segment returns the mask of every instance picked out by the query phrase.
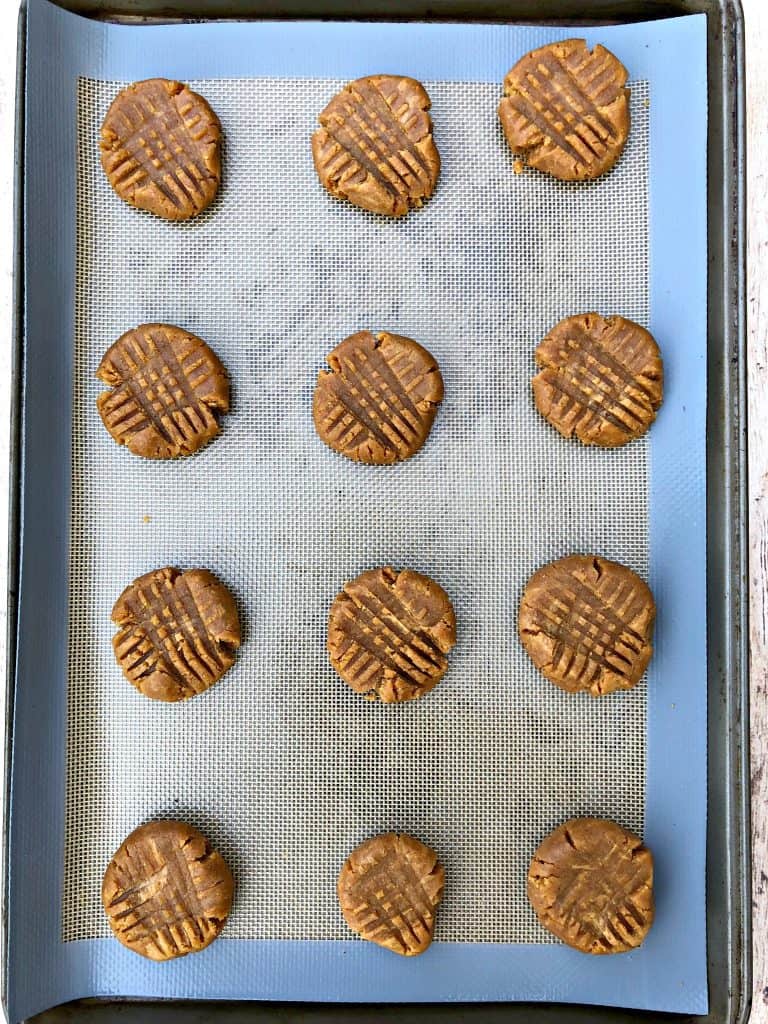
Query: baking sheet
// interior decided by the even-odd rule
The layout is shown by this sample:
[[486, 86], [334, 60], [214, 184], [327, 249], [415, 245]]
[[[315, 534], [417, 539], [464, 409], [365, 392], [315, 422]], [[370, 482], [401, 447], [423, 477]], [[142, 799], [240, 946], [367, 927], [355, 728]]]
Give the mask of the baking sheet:
[[[423, 212], [394, 227], [332, 203], [317, 191], [307, 158], [293, 170], [290, 198], [323, 216], [322, 246], [285, 223], [277, 194], [251, 232], [231, 237], [209, 288], [192, 287], [210, 264], [210, 232], [246, 195], [245, 168], [258, 170], [264, 147], [245, 148], [215, 209], [185, 234], [98, 198], [99, 177], [81, 177], [74, 397], [73, 579], [67, 833], [62, 935], [83, 940], [56, 947], [71, 964], [70, 985], [86, 964], [94, 992], [309, 998], [567, 998], [628, 1003], [668, 1009], [703, 1007], [703, 939], [682, 964], [675, 939], [653, 966], [682, 911], [689, 929], [703, 913], [704, 760], [694, 758], [696, 783], [677, 789], [686, 766], [675, 765], [655, 790], [653, 747], [678, 720], [692, 751], [703, 738], [703, 603], [677, 601], [665, 553], [686, 558], [686, 580], [703, 573], [703, 331], [690, 316], [684, 326], [654, 290], [649, 322], [664, 347], [668, 386], [665, 408], [649, 440], [620, 453], [588, 453], [560, 442], [531, 413], [526, 391], [534, 340], [578, 298], [648, 320], [648, 272], [642, 234], [617, 247], [617, 226], [644, 224], [648, 156], [626, 162], [598, 187], [551, 186], [545, 211], [534, 217], [539, 175], [513, 180], [503, 145], [496, 161], [462, 162], [461, 124], [477, 126], [479, 147], [495, 129], [493, 87], [518, 54], [553, 35], [501, 27], [248, 26], [265, 47], [258, 67], [233, 68], [229, 51], [225, 73], [286, 77], [304, 33], [324, 33], [326, 69], [301, 67], [324, 81], [262, 84], [217, 82], [200, 86], [222, 116], [258, 99], [283, 106], [288, 138], [333, 90], [328, 70], [347, 79], [393, 57], [430, 84], [444, 169], [440, 192]], [[598, 964], [562, 948], [536, 945], [543, 938], [521, 899], [498, 907], [506, 875], [520, 877], [532, 841], [566, 813], [606, 813], [641, 827], [645, 690], [602, 702], [552, 700], [557, 716], [541, 722], [541, 686], [510, 639], [521, 581], [545, 557], [591, 547], [645, 570], [650, 502], [650, 573], [661, 611], [648, 720], [647, 829], [659, 865], [659, 921], [643, 951]], [[177, 809], [212, 833], [240, 871], [242, 897], [230, 924], [235, 938], [159, 973], [93, 933], [101, 927], [91, 885], [99, 861], [140, 818]], [[349, 697], [324, 664], [318, 599], [374, 559], [426, 569], [448, 587], [466, 631], [449, 676], [433, 695], [396, 721], [361, 701], [345, 719]], [[234, 374], [236, 406], [215, 446], [164, 475], [108, 445], [92, 417], [93, 384], [80, 370], [128, 324], [153, 317], [179, 322], [208, 338]], [[122, 684], [109, 660], [108, 585], [165, 562], [209, 565], [231, 584], [243, 603], [253, 655], [206, 697], [178, 709], [154, 708]], [[380, 472], [348, 466], [313, 442], [309, 421], [312, 377], [332, 342], [357, 327], [362, 291], [366, 325], [408, 332], [426, 342], [443, 365], [449, 395], [430, 443], [412, 464]], [[334, 842], [343, 849], [373, 829], [406, 826], [437, 846], [456, 880], [441, 917], [441, 941], [413, 968], [344, 936], [321, 881], [335, 872]], [[153, 64], [141, 29], [143, 65], [131, 64], [130, 30], [88, 26], [104, 33], [93, 51], [113, 54], [89, 67], [77, 53], [78, 74], [132, 78], [160, 72], [191, 79], [190, 71]], [[685, 222], [698, 182], [695, 172], [683, 198], [652, 194], [651, 219], [673, 211], [691, 263], [682, 294], [693, 298], [704, 273], [692, 245], [703, 225]], [[686, 877], [665, 888], [665, 854], [697, 788], [703, 798], [688, 823]], [[633, 71], [648, 59], [641, 41], [659, 25], [599, 32]], [[326, 780], [346, 783], [305, 792], [294, 775], [297, 727]], [[663, 84], [661, 43], [635, 96], [636, 144], [643, 142], [643, 114]], [[255, 883], [242, 838], [254, 833], [283, 844]], [[592, 740], [595, 715], [606, 715], [596, 787], [577, 763]], [[688, 31], [704, 53], [701, 19], [665, 23], [667, 42], [677, 55]], [[86, 136], [110, 90], [85, 82], [80, 85], [80, 111], [91, 109]], [[337, 266], [352, 217], [358, 219], [342, 265], [353, 255], [362, 278], [340, 286]], [[244, 764], [232, 727], [253, 705], [254, 741]], [[391, 271], [363, 277], [372, 247], [396, 246]], [[300, 533], [274, 521], [275, 483], [299, 525]], [[470, 202], [479, 211], [477, 233], [448, 231]], [[260, 529], [232, 516], [233, 492], [249, 499]], [[243, 450], [255, 430], [265, 449], [249, 476]], [[545, 731], [556, 759], [530, 758], [531, 737]], [[309, 663], [295, 659], [296, 633], [316, 638]], [[297, 279], [306, 284], [298, 314], [282, 318]], [[308, 829], [306, 815], [284, 815], [296, 802], [323, 807]], [[666, 118], [651, 133], [651, 160], [673, 124]], [[418, 516], [413, 513], [413, 485], [435, 497]], [[590, 218], [595, 188], [602, 189], [601, 233]], [[462, 241], [466, 263], [434, 259]], [[690, 95], [682, 95], [679, 117], [695, 125]], [[261, 669], [266, 649], [278, 652], [271, 679]], [[352, 30], [359, 44], [353, 67], [343, 43]], [[365, 790], [354, 776], [378, 772], [381, 784]], [[270, 964], [268, 973], [243, 977], [243, 964]], [[150, 760], [138, 737], [161, 738]], [[169, 306], [169, 256], [178, 290]], [[338, 552], [328, 549], [328, 534], [345, 539]], [[224, 701], [232, 717], [222, 719], [211, 705]], [[389, 750], [386, 771], [373, 752]], [[179, 238], [187, 259], [179, 276]], [[503, 826], [511, 822], [506, 862]], [[182, 501], [182, 480], [196, 501]], [[643, 989], [649, 958], [654, 981]], [[682, 524], [687, 548], [673, 535]]]

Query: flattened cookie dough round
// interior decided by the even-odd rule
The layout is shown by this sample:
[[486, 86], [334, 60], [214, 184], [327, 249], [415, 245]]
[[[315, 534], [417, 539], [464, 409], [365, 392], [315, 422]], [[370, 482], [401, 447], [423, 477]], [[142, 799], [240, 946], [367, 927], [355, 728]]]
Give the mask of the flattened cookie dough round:
[[226, 587], [207, 569], [193, 569], [182, 573], [170, 566], [142, 575], [125, 589], [114, 605], [111, 618], [120, 627], [112, 642], [117, 661], [127, 679], [145, 696], [165, 702], [174, 702], [196, 696], [209, 688], [223, 676], [234, 663], [236, 650], [241, 642], [238, 614], [234, 599]]
[[220, 934], [231, 908], [234, 887], [231, 872], [219, 853], [212, 850], [206, 838], [194, 827], [176, 820], [151, 821], [134, 830], [120, 846], [106, 869], [102, 886], [102, 902], [114, 935], [124, 946], [151, 960], [165, 961], [203, 950]]
[[448, 667], [447, 654], [455, 644], [456, 631], [454, 610], [445, 591], [429, 577], [410, 570], [397, 571], [388, 567], [366, 571], [346, 585], [334, 600], [330, 610], [328, 632], [328, 649], [332, 666], [346, 683], [357, 693], [370, 695], [387, 704], [417, 699], [432, 689], [444, 675]]
[[218, 414], [229, 410], [229, 385], [226, 371], [212, 350], [198, 337], [178, 327], [154, 323], [141, 325], [126, 332], [107, 350], [96, 372], [97, 378], [111, 387], [97, 397], [97, 408], [107, 430], [116, 441], [138, 456], [154, 459], [170, 459], [195, 452], [219, 432]]
[[414, 956], [424, 952], [431, 943], [434, 930], [436, 911], [442, 897], [445, 879], [444, 870], [433, 850], [411, 836], [388, 833], [368, 840], [356, 848], [345, 862], [337, 882], [338, 897], [344, 918], [351, 929], [364, 938], [403, 956]]
[[595, 312], [568, 317], [559, 322], [538, 345], [534, 358], [542, 370], [533, 378], [532, 385], [536, 407], [548, 422], [566, 438], [577, 437], [583, 444], [617, 448], [644, 434], [655, 419], [663, 398], [663, 365], [659, 348], [653, 336], [641, 326], [620, 316], [604, 318]]
[[319, 372], [313, 402], [313, 418], [318, 435], [325, 444], [354, 461], [375, 465], [390, 464], [408, 459], [422, 447], [428, 437], [439, 405], [443, 397], [443, 381], [438, 365], [430, 353], [412, 339], [383, 332], [375, 335], [368, 331], [361, 331], [345, 339], [326, 358], [330, 369]]
[[571, 181], [597, 178], [611, 168], [621, 155], [629, 133], [630, 123], [626, 69], [610, 51], [598, 45], [590, 52], [584, 39], [570, 39], [549, 44], [528, 53], [507, 73], [504, 82], [504, 98], [500, 101], [498, 112], [507, 141], [513, 152], [524, 157], [529, 165], [562, 180]]
[[518, 624], [521, 641], [535, 665], [544, 676], [560, 688], [572, 693], [582, 691], [598, 696], [634, 687], [642, 677], [653, 652], [652, 639], [656, 605], [650, 590], [643, 580], [625, 566], [596, 556], [572, 555], [545, 565], [532, 575], [526, 587], [520, 604]]
[[130, 205], [173, 221], [187, 220], [208, 207], [216, 195], [221, 179], [220, 146], [221, 131], [219, 120], [205, 99], [180, 82], [158, 78], [136, 82], [120, 91], [111, 104], [101, 129], [101, 162], [109, 182], [119, 197]]
[[641, 945], [652, 925], [654, 916], [652, 855], [637, 836], [609, 820], [585, 818], [571, 820], [554, 830], [539, 846], [530, 864], [527, 885], [528, 899], [542, 925], [568, 945], [584, 953], [607, 954], [626, 952]]
[[369, 211], [391, 217], [401, 217], [433, 195], [440, 169], [440, 158], [433, 139], [429, 97], [422, 85], [412, 78], [386, 75], [374, 75], [351, 82], [332, 99], [318, 117], [321, 127], [312, 135], [312, 155], [320, 181], [330, 194]]

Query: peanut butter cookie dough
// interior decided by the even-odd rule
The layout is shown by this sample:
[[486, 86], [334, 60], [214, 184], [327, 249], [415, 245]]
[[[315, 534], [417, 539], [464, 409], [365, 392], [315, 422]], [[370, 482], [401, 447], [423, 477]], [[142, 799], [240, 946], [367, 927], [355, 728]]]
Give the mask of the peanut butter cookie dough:
[[499, 105], [498, 112], [507, 142], [514, 153], [523, 156], [529, 165], [564, 181], [572, 181], [597, 178], [613, 166], [623, 151], [630, 129], [629, 91], [626, 87], [627, 70], [611, 52], [599, 45], [590, 52], [584, 39], [571, 39], [546, 45], [527, 53], [507, 74], [504, 81], [504, 96]]
[[204, 692], [222, 677], [235, 662], [235, 649], [240, 645], [240, 627], [235, 602], [230, 592], [213, 574], [204, 569], [194, 569], [182, 573], [170, 566], [142, 575], [125, 589], [114, 605], [112, 619], [120, 627], [112, 642], [116, 658], [126, 678], [145, 696], [168, 703], [183, 700]]
[[520, 604], [518, 626], [522, 643], [535, 665], [546, 678], [568, 692], [587, 691], [595, 697], [634, 687], [640, 680], [651, 658], [655, 605], [650, 589], [636, 574], [623, 565], [595, 556], [572, 555], [546, 565], [533, 574], [526, 587]]
[[119, 92], [108, 110], [101, 131], [101, 162], [110, 184], [120, 198], [130, 205], [172, 221], [186, 220], [200, 213], [210, 205], [216, 195], [221, 179], [220, 146], [221, 130], [218, 118], [206, 101], [180, 82], [157, 78], [133, 83]]
[[124, 841], [107, 867], [102, 886], [102, 902], [114, 935], [123, 945], [144, 957], [157, 961], [167, 961], [204, 949], [220, 934], [231, 908], [234, 887], [231, 872], [223, 859], [197, 829], [178, 820], [151, 821], [134, 830]]
[[433, 850], [411, 836], [389, 833], [367, 840], [354, 850], [345, 863], [338, 878], [337, 891], [343, 915], [350, 928], [364, 938], [404, 956], [415, 956], [425, 951], [432, 941], [436, 912], [444, 890], [444, 870]]
[[320, 181], [330, 194], [369, 211], [391, 217], [401, 217], [433, 195], [440, 169], [440, 159], [432, 135], [432, 123], [429, 115], [430, 99], [422, 85], [412, 78], [387, 75], [374, 75], [351, 82], [334, 97], [318, 117], [321, 127], [312, 136], [312, 154]]
[[386, 703], [402, 702], [417, 698], [430, 691], [442, 678], [448, 668], [447, 655], [454, 645], [456, 637], [455, 616], [450, 600], [441, 587], [428, 577], [410, 570], [397, 571], [387, 567], [365, 572], [344, 586], [333, 602], [329, 616], [328, 647], [331, 663], [344, 681], [357, 693], [371, 695]]
[[582, 818], [566, 822], [545, 838], [536, 851], [530, 864], [527, 888], [529, 901], [542, 925], [569, 946], [588, 954], [609, 954], [625, 952], [640, 946], [648, 933], [654, 918], [653, 883], [653, 857], [637, 836], [609, 820]]
[[313, 403], [313, 418], [318, 435], [329, 447], [355, 461], [377, 466], [406, 460], [420, 450], [429, 435], [438, 407], [443, 397], [443, 382], [437, 363], [428, 351], [411, 339], [383, 332], [375, 335], [368, 331], [361, 331], [343, 340], [326, 358], [330, 369], [321, 371], [318, 377]]

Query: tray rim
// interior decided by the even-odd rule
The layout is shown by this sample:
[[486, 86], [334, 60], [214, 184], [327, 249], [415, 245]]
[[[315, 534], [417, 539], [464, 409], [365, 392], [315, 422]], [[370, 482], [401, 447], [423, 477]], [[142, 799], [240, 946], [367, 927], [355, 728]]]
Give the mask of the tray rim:
[[[707, 519], [708, 632], [712, 651], [708, 674], [709, 721], [723, 725], [708, 732], [710, 806], [720, 797], [723, 809], [709, 815], [707, 846], [707, 918], [711, 1005], [708, 1016], [669, 1015], [675, 1020], [746, 1022], [751, 1005], [751, 967], [748, 688], [746, 361], [745, 296], [745, 163], [744, 20], [739, 0], [592, 0], [593, 20], [606, 21], [608, 8], [624, 12], [623, 21], [692, 13], [707, 13], [709, 86], [708, 207], [708, 282], [711, 300], [708, 314]], [[24, 102], [27, 0], [23, 0], [19, 13], [14, 192], [14, 301], [12, 366], [6, 717], [6, 757], [2, 828], [6, 868], [2, 891], [3, 941], [2, 999], [5, 1006], [7, 986], [7, 946], [8, 850], [17, 630], [17, 584], [23, 543], [19, 519], [24, 441], [20, 429], [24, 406], [23, 354], [25, 297], [23, 288]], [[262, 1003], [216, 1003], [216, 1012], [232, 1022], [264, 1020], [298, 1021], [377, 1020], [399, 1016], [404, 1022], [450, 1018], [494, 1022], [518, 1020], [627, 1021], [653, 1018], [648, 1012], [564, 1004], [431, 1004], [378, 1006]], [[88, 999], [55, 1008], [31, 1018], [43, 1024], [73, 1020], [100, 1023], [119, 1017], [126, 1021], [195, 1021], [208, 1019], [213, 1007], [206, 1001]], [[426, 17], [406, 17], [397, 0], [366, 0], [363, 14], [405, 20], [521, 20], [514, 12], [533, 9], [529, 0], [510, 0], [505, 18], [459, 17], [457, 9], [470, 7], [474, 0], [437, 0], [425, 10]], [[159, 0], [52, 0], [61, 8], [98, 13], [109, 7], [121, 21], [120, 10], [170, 9]], [[311, 17], [333, 5], [334, 0], [292, 0], [279, 4], [279, 13], [266, 12], [270, 0], [255, 17]], [[238, 9], [260, 7], [258, 0], [192, 0], [195, 15], [230, 2]], [[585, 9], [569, 0], [544, 0], [555, 21], [572, 20], [564, 11]], [[714, 70], [719, 70], [719, 104], [713, 104]], [[723, 145], [713, 152], [713, 133]], [[713, 573], [723, 589], [711, 586]], [[722, 217], [712, 218], [713, 205]]]

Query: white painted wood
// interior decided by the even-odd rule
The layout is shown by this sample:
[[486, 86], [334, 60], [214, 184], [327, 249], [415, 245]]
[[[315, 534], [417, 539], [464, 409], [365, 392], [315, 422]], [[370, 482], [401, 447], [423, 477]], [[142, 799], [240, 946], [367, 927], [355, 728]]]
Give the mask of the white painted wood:
[[765, 60], [765, 47], [768, 43], [768, 5], [762, 0], [744, 0], [746, 23], [748, 169], [748, 352], [750, 516], [751, 700], [752, 816], [753, 854], [753, 995], [752, 1024], [768, 1023], [768, 772], [764, 771], [768, 754], [768, 541], [768, 126], [768, 67]]

